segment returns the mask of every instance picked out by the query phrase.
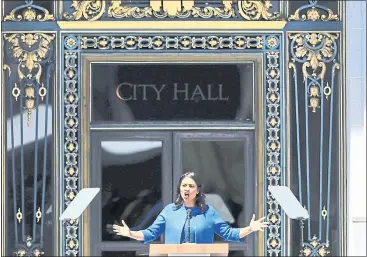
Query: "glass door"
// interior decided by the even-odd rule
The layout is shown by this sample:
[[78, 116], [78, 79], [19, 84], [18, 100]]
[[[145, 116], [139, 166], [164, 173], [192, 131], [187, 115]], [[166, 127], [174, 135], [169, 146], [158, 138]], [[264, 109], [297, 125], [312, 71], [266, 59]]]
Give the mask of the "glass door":
[[[91, 228], [91, 254], [97, 256], [148, 256], [149, 246], [114, 234], [111, 228], [112, 224], [121, 224], [122, 218], [132, 230], [139, 230], [144, 229], [151, 225], [162, 209], [176, 197], [179, 178], [183, 172], [192, 171], [198, 173], [202, 179], [207, 203], [215, 207], [224, 220], [233, 227], [243, 227], [248, 225], [255, 210], [255, 200], [257, 196], [256, 185], [257, 177], [254, 159], [254, 131], [232, 132], [198, 132], [117, 132], [95, 131], [91, 133], [91, 187], [101, 187], [101, 192], [91, 206], [90, 224]], [[255, 254], [256, 233], [246, 238], [245, 243], [230, 243], [230, 256], [250, 256]], [[224, 242], [219, 236], [215, 236], [215, 242]], [[163, 236], [153, 243], [163, 243]]]
[[[134, 240], [115, 235], [112, 229], [112, 224], [120, 224], [123, 219], [132, 230], [140, 230], [150, 226], [164, 206], [172, 201], [172, 152], [171, 133], [157, 132], [101, 132], [91, 132], [91, 187], [101, 187], [101, 192], [91, 206], [90, 224], [91, 228], [91, 255], [96, 256], [139, 256], [148, 254], [148, 246]], [[155, 243], [161, 243], [164, 238], [158, 238]]]
[[[177, 194], [176, 190], [179, 179], [181, 175], [187, 172], [193, 172], [198, 173], [204, 187], [204, 191], [206, 195], [206, 203], [214, 207], [225, 221], [233, 227], [244, 227], [249, 225], [253, 213], [255, 213], [256, 185], [257, 178], [254, 165], [254, 147], [253, 143], [254, 131], [248, 131], [246, 132], [194, 132], [174, 133], [174, 172], [173, 176], [174, 186], [174, 198]], [[245, 243], [230, 243], [230, 252], [229, 256], [254, 256], [255, 252], [255, 235], [250, 235], [245, 239]], [[223, 242], [224, 240], [218, 236], [215, 236], [215, 242]]]

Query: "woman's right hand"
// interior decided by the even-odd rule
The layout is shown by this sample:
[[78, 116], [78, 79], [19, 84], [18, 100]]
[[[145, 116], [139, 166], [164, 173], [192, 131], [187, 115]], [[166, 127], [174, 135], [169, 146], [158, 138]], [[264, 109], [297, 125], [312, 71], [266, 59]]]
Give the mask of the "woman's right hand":
[[113, 227], [113, 231], [117, 233], [117, 235], [119, 235], [123, 236], [128, 237], [130, 236], [130, 232], [131, 232], [129, 228], [124, 221], [123, 219], [122, 222], [122, 226], [121, 226], [114, 224]]

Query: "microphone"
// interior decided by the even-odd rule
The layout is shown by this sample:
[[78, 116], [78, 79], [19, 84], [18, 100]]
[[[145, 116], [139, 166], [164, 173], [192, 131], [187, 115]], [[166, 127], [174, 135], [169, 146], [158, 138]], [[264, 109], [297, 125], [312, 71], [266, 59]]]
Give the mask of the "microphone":
[[190, 243], [190, 235], [191, 237], [190, 232], [190, 221], [192, 213], [192, 211], [193, 210], [189, 209], [187, 211], [187, 216], [188, 222], [187, 226], [188, 232], [188, 243]]

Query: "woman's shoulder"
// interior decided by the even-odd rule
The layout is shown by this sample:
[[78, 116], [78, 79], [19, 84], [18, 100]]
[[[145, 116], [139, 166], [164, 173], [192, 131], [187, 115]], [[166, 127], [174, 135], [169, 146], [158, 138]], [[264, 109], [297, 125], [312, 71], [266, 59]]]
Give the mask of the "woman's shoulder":
[[210, 205], [206, 205], [207, 208], [206, 209], [207, 212], [214, 215], [218, 213], [216, 209], [212, 206]]
[[163, 210], [167, 212], [168, 211], [169, 212], [173, 211], [177, 209], [174, 203], [169, 203], [171, 204], [168, 204], [165, 206]]
[[214, 207], [210, 205], [206, 204], [206, 210], [209, 212], [215, 212], [216, 211]]

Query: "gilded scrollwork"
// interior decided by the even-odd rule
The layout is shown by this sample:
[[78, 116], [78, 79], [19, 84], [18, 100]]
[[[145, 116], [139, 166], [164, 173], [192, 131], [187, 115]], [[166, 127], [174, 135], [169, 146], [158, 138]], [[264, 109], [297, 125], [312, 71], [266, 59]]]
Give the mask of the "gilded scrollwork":
[[18, 81], [22, 86], [15, 84], [12, 93], [16, 101], [22, 94], [24, 97], [24, 108], [27, 109], [28, 125], [30, 124], [32, 112], [35, 108], [35, 95], [37, 90], [42, 102], [47, 92], [41, 79], [42, 73], [42, 65], [49, 61], [51, 59], [53, 52], [53, 47], [52, 43], [55, 38], [54, 34], [50, 35], [43, 33], [27, 33], [25, 34], [4, 34], [4, 38], [9, 44], [9, 48], [10, 52], [7, 52], [13, 63], [17, 64], [17, 73]]
[[[195, 5], [195, 1], [189, 0], [182, 1], [178, 0], [167, 0], [161, 1], [151, 0], [148, 6], [135, 6], [130, 3], [129, 5], [124, 4], [122, 0], [111, 0], [109, 3], [103, 0], [89, 1], [84, 0], [82, 1], [73, 1], [71, 7], [76, 10], [71, 14], [64, 12], [64, 17], [68, 20], [98, 20], [104, 15], [107, 8], [107, 17], [120, 19], [123, 18], [156, 18], [160, 19], [165, 18], [201, 18], [205, 19], [210, 18], [217, 18], [226, 19], [240, 17], [246, 20], [254, 21], [257, 20], [274, 20], [280, 17], [279, 12], [270, 12], [272, 5], [270, 0], [242, 0], [236, 1], [237, 9], [234, 8], [235, 1], [231, 0], [222, 0], [222, 6], [214, 5], [209, 2], [202, 6]], [[238, 8], [238, 13], [235, 12]]]
[[311, 241], [303, 244], [302, 255], [305, 256], [320, 256], [322, 257], [327, 255], [330, 253], [329, 248], [329, 244], [328, 242], [324, 243], [320, 243], [320, 240], [314, 235]]
[[241, 16], [246, 20], [272, 20], [277, 19], [280, 17], [280, 13], [276, 12], [272, 13], [269, 11], [272, 6], [271, 1], [267, 0], [241, 0], [239, 1], [238, 2], [238, 9]]
[[12, 10], [9, 14], [4, 17], [4, 21], [46, 21], [55, 20], [54, 14], [50, 14], [49, 10], [43, 7], [33, 4], [34, 0], [25, 0], [25, 4], [17, 7]]
[[293, 21], [291, 20], [300, 21], [320, 21], [318, 20], [325, 21], [338, 21], [339, 19], [338, 15], [333, 13], [331, 9], [324, 6], [318, 4], [318, 0], [309, 0], [309, 4], [303, 6], [297, 9], [294, 14], [293, 14], [288, 17], [288, 20]]
[[221, 50], [230, 49], [263, 49], [265, 40], [263, 36], [183, 36], [125, 36], [121, 37], [115, 36], [81, 36], [81, 49], [97, 50], [118, 49], [136, 50], [143, 49], [159, 50], [168, 49], [166, 50], [172, 49], [173, 50], [178, 49], [182, 50], [199, 49], [206, 49], [210, 50], [223, 49]]
[[315, 33], [306, 33], [290, 34], [289, 38], [291, 39], [291, 50], [293, 59], [298, 62], [303, 63], [302, 68], [303, 75], [304, 79], [308, 77], [319, 78], [323, 79], [325, 75], [326, 69], [325, 63], [331, 62], [335, 59], [337, 51], [336, 42], [338, 35], [329, 33]]
[[[336, 62], [337, 46], [336, 41], [338, 38], [338, 34], [328, 33], [320, 33], [314, 32], [312, 33], [302, 33], [290, 34], [289, 37], [291, 41], [291, 48], [290, 48], [292, 59], [292, 63], [298, 63], [303, 64], [301, 68], [303, 76], [303, 81], [310, 80], [307, 86], [307, 90], [309, 99], [309, 107], [312, 108], [312, 112], [315, 113], [318, 108], [320, 108], [320, 99], [323, 94], [328, 98], [331, 93], [331, 88], [328, 82], [326, 83], [326, 87], [324, 87], [323, 82], [327, 69], [327, 63]], [[294, 65], [289, 66], [296, 72], [296, 69]]]
[[68, 20], [80, 20], [83, 18], [92, 21], [100, 19], [105, 12], [106, 8], [106, 1], [104, 0], [83, 0], [81, 1], [77, 0], [73, 0], [72, 3], [71, 7], [75, 9], [75, 11], [71, 14], [67, 12], [63, 12], [63, 17]]
[[[338, 60], [339, 33], [317, 32], [306, 32], [302, 33], [289, 33], [290, 45], [290, 60], [289, 64], [293, 77], [290, 86], [293, 94], [295, 110], [295, 130], [297, 146], [296, 150], [297, 156], [293, 168], [298, 167], [298, 195], [306, 197], [306, 201], [300, 197], [301, 204], [308, 203], [305, 207], [312, 216], [313, 221], [318, 223], [317, 225], [308, 221], [306, 235], [301, 232], [302, 248], [300, 252], [300, 256], [325, 256], [329, 254], [330, 219], [329, 215], [330, 209], [330, 185], [333, 174], [332, 161], [332, 154], [335, 135], [333, 126], [335, 117], [334, 111], [335, 107], [335, 101], [338, 97], [338, 86], [336, 70], [340, 68]], [[316, 193], [311, 191], [320, 187], [320, 195], [315, 199]], [[313, 139], [319, 142], [319, 146], [310, 146]], [[312, 154], [321, 156], [317, 161]], [[307, 157], [302, 164], [302, 155]], [[317, 234], [313, 234], [318, 225]], [[311, 169], [318, 171], [313, 173]], [[316, 180], [319, 184], [314, 185]], [[319, 207], [316, 210], [316, 203]]]
[[[72, 35], [66, 36], [63, 40], [64, 46], [64, 56], [63, 79], [64, 89], [63, 106], [65, 115], [64, 118], [63, 128], [65, 132], [64, 141], [64, 178], [65, 182], [64, 195], [64, 202], [66, 208], [79, 192], [79, 139], [79, 118], [78, 110], [80, 101], [79, 100], [78, 80], [79, 76], [79, 69], [78, 64], [79, 54], [73, 50], [79, 47], [78, 43], [79, 41], [78, 37]], [[64, 226], [66, 238], [65, 239], [66, 244], [64, 249], [66, 256], [76, 256], [80, 253], [79, 248], [79, 220], [68, 220]]]
[[[280, 82], [280, 76], [281, 76], [279, 60], [280, 56], [278, 51], [270, 51], [266, 53], [266, 79], [267, 83], [266, 92], [266, 113], [267, 111], [266, 119], [266, 175], [269, 185], [280, 185], [281, 169], [281, 161], [280, 156], [281, 150], [280, 127], [281, 129], [280, 114], [281, 101]], [[267, 243], [267, 250], [270, 256], [278, 256], [281, 251], [281, 240], [280, 236], [281, 224], [281, 215], [279, 205], [268, 191], [267, 196], [268, 209], [267, 216], [270, 222]], [[274, 36], [270, 36], [271, 41], [277, 41], [270, 45], [279, 45], [279, 39]]]
[[[79, 148], [80, 144], [78, 137], [80, 130], [80, 117], [77, 111], [80, 105], [78, 85], [81, 71], [78, 66], [80, 55], [83, 51], [90, 53], [101, 51], [105, 53], [129, 52], [142, 50], [161, 51], [193, 51], [197, 50], [206, 51], [221, 50], [221, 52], [231, 51], [250, 52], [257, 51], [264, 54], [266, 61], [266, 81], [263, 88], [266, 93], [265, 131], [266, 135], [266, 160], [265, 167], [268, 184], [280, 184], [282, 171], [281, 156], [282, 149], [281, 142], [281, 87], [280, 54], [281, 39], [279, 35], [258, 35], [248, 34], [219, 36], [215, 35], [151, 35], [102, 34], [102, 35], [86, 33], [87, 34], [67, 35], [63, 38], [63, 54], [65, 62], [63, 77], [64, 85], [63, 106], [65, 115], [63, 124], [65, 132], [64, 139], [64, 176], [65, 180], [64, 201], [66, 205], [72, 201], [79, 191]], [[282, 246], [281, 229], [281, 210], [269, 193], [267, 197], [268, 207], [267, 216], [272, 223], [266, 239], [268, 243], [268, 252], [272, 255], [276, 256], [280, 254]], [[79, 255], [79, 239], [78, 235], [79, 225], [77, 221], [66, 223], [66, 244], [65, 251], [67, 255]]]
[[32, 256], [37, 257], [45, 255], [43, 254], [45, 253], [41, 250], [40, 245], [36, 244], [33, 243], [33, 241], [32, 237], [28, 235], [26, 239], [26, 242], [24, 246], [18, 246], [15, 252], [14, 251], [14, 255], [20, 257], [27, 256]]
[[191, 17], [200, 18], [211, 18], [215, 17], [222, 18], [229, 18], [235, 16], [234, 10], [232, 6], [232, 1], [223, 0], [224, 7], [215, 7], [211, 6], [201, 7], [194, 6], [194, 1], [183, 1], [181, 6], [181, 1], [164, 1], [163, 4], [159, 1], [150, 0], [150, 6], [144, 7], [124, 6], [121, 0], [112, 0], [111, 5], [108, 10], [108, 16], [115, 18], [168, 18], [187, 18]]

